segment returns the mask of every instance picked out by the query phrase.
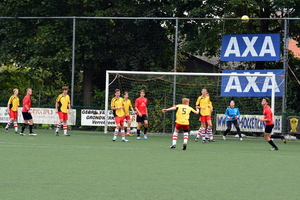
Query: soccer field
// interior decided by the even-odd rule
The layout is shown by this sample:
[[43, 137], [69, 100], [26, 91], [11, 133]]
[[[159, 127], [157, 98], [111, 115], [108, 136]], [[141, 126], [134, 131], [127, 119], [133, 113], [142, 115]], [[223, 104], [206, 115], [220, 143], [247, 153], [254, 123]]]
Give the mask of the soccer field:
[[57, 137], [52, 130], [35, 130], [36, 136], [17, 136], [11, 128], [7, 134], [3, 131], [0, 135], [1, 167], [1, 199], [25, 200], [42, 199], [131, 199], [244, 199], [299, 199], [300, 193], [298, 187], [300, 180], [300, 176], [298, 172], [300, 165], [300, 141], [288, 141], [286, 145], [278, 139], [274, 142], [279, 147], [279, 151], [269, 151], [270, 146], [264, 139], [245, 139], [241, 142], [236, 138], [229, 138], [224, 142], [220, 137], [216, 137], [217, 142], [204, 144], [194, 141], [194, 136], [190, 136], [186, 152], [181, 150], [182, 140], [182, 134], [180, 134], [176, 149], [169, 149], [171, 142], [171, 135], [148, 135], [148, 140], [137, 140], [133, 137], [127, 137], [130, 141], [126, 143], [121, 141], [120, 134], [116, 142], [111, 142], [112, 134], [105, 134], [97, 132], [81, 131], [69, 131], [70, 137], [61, 136]]

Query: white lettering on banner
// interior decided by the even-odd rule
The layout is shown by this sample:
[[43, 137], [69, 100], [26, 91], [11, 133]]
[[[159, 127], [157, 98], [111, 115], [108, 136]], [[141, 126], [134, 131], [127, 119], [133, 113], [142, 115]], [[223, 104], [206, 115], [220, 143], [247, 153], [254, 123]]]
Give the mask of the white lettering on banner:
[[[253, 74], [248, 73], [250, 72], [245, 72], [242, 74], [249, 74], [249, 76], [246, 76], [247, 82], [246, 86], [243, 91], [242, 88], [242, 84], [241, 86], [240, 82], [239, 78], [243, 78], [240, 76], [241, 77], [235, 76], [230, 76], [225, 88], [224, 92], [231, 92], [231, 90], [236, 90], [236, 92], [241, 92], [245, 93], [249, 92], [251, 88], [252, 88], [255, 93], [263, 92], [267, 92], [267, 90], [272, 90], [271, 77], [266, 77], [264, 78], [264, 82], [261, 89], [258, 86], [256, 80], [258, 78], [252, 75], [259, 74], [260, 74], [260, 72], [256, 72]], [[274, 83], [275, 88], [275, 92], [280, 92], [279, 88], [276, 81]], [[266, 74], [273, 74], [273, 72], [269, 72]], [[231, 74], [237, 74], [236, 72], [232, 72]]]
[[[263, 132], [265, 127], [265, 122], [261, 122], [257, 119], [264, 117], [261, 115], [241, 115], [239, 120], [239, 126], [242, 132]], [[227, 128], [225, 116], [225, 114], [217, 114], [216, 126], [216, 130], [219, 131], [225, 131]], [[282, 117], [280, 116], [274, 116], [274, 125], [273, 132], [276, 133], [281, 133], [282, 121]], [[236, 131], [235, 127], [232, 124], [232, 128], [231, 131]]]
[[251, 41], [249, 38], [250, 37], [242, 37], [244, 42], [246, 46], [246, 48], [242, 54], [241, 56], [239, 44], [237, 38], [238, 37], [231, 37], [229, 41], [228, 45], [224, 54], [224, 57], [229, 57], [230, 54], [234, 54], [236, 58], [237, 57], [247, 57], [249, 53], [254, 57], [264, 57], [266, 55], [264, 54], [269, 54], [273, 57], [276, 57], [276, 53], [274, 47], [272, 39], [270, 36], [265, 36], [262, 46], [260, 50], [259, 56], [258, 55], [254, 47], [255, 44], [258, 38], [258, 36], [254, 36]]
[[[112, 109], [108, 111], [108, 115], [106, 117], [105, 115], [105, 110], [81, 110], [81, 125], [84, 126], [104, 126], [105, 124], [105, 120], [107, 117], [108, 122], [108, 126], [116, 126], [115, 123]], [[135, 118], [136, 120], [136, 115], [130, 115], [131, 125], [131, 127], [136, 127], [137, 125]], [[124, 125], [126, 128], [127, 126], [126, 119]]]

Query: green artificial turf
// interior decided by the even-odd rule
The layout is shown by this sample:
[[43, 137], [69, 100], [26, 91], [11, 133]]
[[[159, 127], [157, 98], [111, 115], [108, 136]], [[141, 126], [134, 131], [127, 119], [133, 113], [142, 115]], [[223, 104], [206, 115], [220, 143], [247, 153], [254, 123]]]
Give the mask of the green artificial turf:
[[279, 140], [274, 141], [279, 146], [279, 151], [270, 151], [268, 143], [262, 139], [252, 139], [246, 138], [242, 141], [232, 137], [224, 141], [219, 137], [215, 137], [217, 142], [204, 144], [200, 141], [194, 142], [194, 136], [190, 136], [186, 152], [182, 150], [182, 134], [180, 134], [176, 149], [169, 149], [171, 142], [171, 135], [156, 135], [148, 134], [148, 140], [138, 140], [134, 137], [127, 137], [130, 141], [126, 143], [121, 141], [120, 135], [116, 142], [111, 142], [112, 134], [104, 134], [99, 132], [79, 131], [69, 131], [72, 137], [60, 136], [55, 136], [53, 130], [35, 130], [36, 136], [18, 136], [11, 128], [7, 134], [3, 131], [0, 135], [1, 169], [1, 199], [25, 200], [44, 199], [143, 199], [256, 199], [299, 199], [300, 192], [298, 188], [300, 181], [299, 169], [300, 165], [300, 141], [289, 141], [285, 144]]

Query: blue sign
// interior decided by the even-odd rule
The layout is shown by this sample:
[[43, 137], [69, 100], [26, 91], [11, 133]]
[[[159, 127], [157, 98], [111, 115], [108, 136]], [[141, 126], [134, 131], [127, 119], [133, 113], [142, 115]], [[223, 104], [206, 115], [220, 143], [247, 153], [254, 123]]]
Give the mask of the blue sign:
[[233, 75], [236, 74], [249, 74], [249, 76], [222, 76], [221, 89], [221, 96], [234, 96], [239, 97], [243, 96], [252, 97], [271, 97], [272, 86], [271, 77], [260, 77], [254, 75], [257, 74], [275, 74], [275, 97], [282, 97], [283, 88], [284, 72], [283, 70], [223, 70], [222, 73], [228, 73]]
[[222, 38], [221, 61], [280, 61], [280, 34], [248, 34], [246, 35], [223, 35]]

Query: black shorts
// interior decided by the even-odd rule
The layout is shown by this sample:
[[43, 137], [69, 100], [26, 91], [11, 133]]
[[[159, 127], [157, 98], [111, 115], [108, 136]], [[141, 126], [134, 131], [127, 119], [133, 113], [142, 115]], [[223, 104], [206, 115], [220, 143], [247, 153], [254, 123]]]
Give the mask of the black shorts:
[[144, 114], [144, 116], [143, 114], [141, 118], [139, 115], [137, 115], [136, 122], [144, 122], [144, 120], [148, 120], [148, 118], [146, 114]]
[[23, 118], [25, 120], [29, 120], [33, 119], [31, 114], [27, 112], [22, 112]]
[[274, 124], [270, 125], [266, 125], [265, 129], [265, 133], [272, 133], [272, 130], [274, 126]]

